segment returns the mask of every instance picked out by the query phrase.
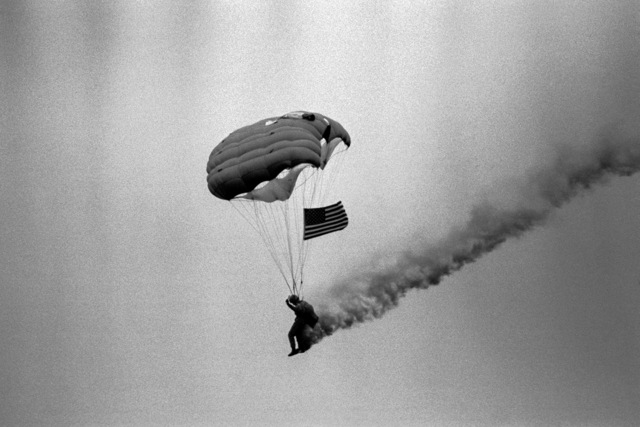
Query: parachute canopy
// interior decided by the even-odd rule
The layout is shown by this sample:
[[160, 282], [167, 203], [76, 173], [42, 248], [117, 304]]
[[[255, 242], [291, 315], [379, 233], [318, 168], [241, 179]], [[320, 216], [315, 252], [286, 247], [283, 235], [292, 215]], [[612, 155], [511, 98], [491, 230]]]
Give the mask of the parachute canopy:
[[300, 111], [290, 113], [283, 116], [266, 119], [234, 131], [212, 150], [207, 166], [208, 180], [208, 188], [213, 195], [221, 199], [230, 200], [238, 197], [269, 202], [289, 199], [294, 188], [299, 174], [308, 166], [324, 169], [337, 145], [343, 143], [350, 147], [350, 136], [340, 123], [320, 114]]

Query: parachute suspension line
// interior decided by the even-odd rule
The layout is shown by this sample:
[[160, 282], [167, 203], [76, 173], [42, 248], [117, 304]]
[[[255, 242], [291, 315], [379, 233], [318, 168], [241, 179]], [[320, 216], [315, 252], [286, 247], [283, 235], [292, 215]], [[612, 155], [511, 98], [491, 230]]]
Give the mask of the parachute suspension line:
[[[244, 208], [245, 212], [236, 208], [237, 211], [241, 214], [260, 236], [268, 250], [283, 278], [287, 287], [291, 289], [286, 276], [277, 255], [277, 248], [268, 231], [267, 217], [262, 213], [256, 203], [252, 201], [239, 201], [240, 205]], [[250, 220], [251, 215], [250, 206], [248, 205], [252, 205], [255, 222]]]
[[[256, 224], [254, 224], [254, 222], [250, 220], [247, 214], [241, 209], [232, 201], [230, 201], [231, 206], [235, 209], [252, 228], [260, 235], [260, 231]], [[238, 203], [242, 203], [237, 201], [236, 201]]]
[[[261, 238], [283, 278], [288, 289], [292, 294], [292, 289], [286, 276], [284, 268], [278, 256], [277, 245], [269, 231], [268, 222], [268, 217], [267, 213], [262, 213], [256, 201], [246, 201], [237, 199], [231, 203], [234, 208], [251, 226]], [[251, 221], [251, 206], [254, 214], [255, 221]], [[272, 224], [274, 229], [278, 229], [277, 225]], [[239, 203], [242, 208], [237, 207]]]
[[[297, 191], [292, 194], [294, 198], [293, 203], [295, 207], [293, 214], [293, 219], [295, 231], [290, 234], [296, 238], [296, 262], [298, 278], [300, 283], [298, 290], [300, 294], [304, 277], [304, 255], [306, 251], [306, 243], [303, 238], [304, 222], [304, 191]], [[307, 174], [312, 171], [308, 169], [304, 172]], [[304, 190], [304, 186], [301, 190]]]
[[305, 179], [310, 182], [302, 188], [303, 191], [298, 192], [297, 198], [298, 197], [303, 200], [298, 205], [303, 207], [298, 213], [299, 217], [299, 222], [298, 227], [300, 235], [300, 240], [301, 248], [298, 254], [299, 258], [298, 262], [300, 266], [300, 296], [302, 299], [302, 294], [304, 282], [304, 269], [310, 248], [311, 240], [304, 240], [304, 208], [308, 208], [313, 207], [313, 202], [308, 200], [309, 196], [306, 191], [310, 186], [313, 190], [316, 185], [318, 176], [317, 169], [313, 169], [308, 171], [310, 176]]
[[292, 230], [291, 217], [291, 211], [295, 211], [295, 209], [290, 209], [289, 204], [292, 200], [290, 199], [283, 202], [274, 202], [276, 203], [280, 203], [280, 217], [284, 219], [284, 228], [286, 232], [284, 234], [284, 239], [286, 251], [284, 255], [286, 260], [288, 261], [289, 273], [291, 276], [292, 287], [294, 295], [298, 295], [298, 287], [295, 269], [295, 265], [293, 262], [293, 254], [294, 248], [291, 234]]
[[[265, 227], [265, 234], [271, 243], [271, 247], [272, 255], [288, 287], [291, 294], [295, 294], [296, 288], [295, 277], [291, 273], [291, 284], [287, 277], [286, 267], [283, 263], [288, 258], [281, 252], [287, 247], [286, 244], [289, 237], [289, 233], [286, 214], [287, 210], [286, 202], [279, 202], [265, 203], [254, 202], [256, 207], [256, 212], [260, 212], [260, 206], [263, 206], [269, 213], [269, 219], [272, 219], [271, 228]], [[265, 219], [265, 226], [267, 223], [267, 219]]]
[[289, 260], [288, 266], [292, 281], [292, 286], [293, 294], [297, 294], [296, 275], [294, 271], [293, 254], [293, 248], [291, 232], [291, 223], [289, 215], [289, 204], [286, 202], [273, 202], [279, 204], [281, 216], [284, 220], [285, 230], [286, 230], [285, 237], [286, 246], [288, 250], [286, 255]]
[[[276, 238], [274, 249], [275, 256], [279, 259], [277, 261], [281, 266], [281, 272], [285, 277], [287, 268], [291, 279], [290, 293], [297, 295], [297, 275], [295, 270], [296, 266], [293, 262], [293, 252], [295, 249], [292, 242], [292, 231], [290, 219], [291, 212], [296, 210], [291, 208], [289, 199], [286, 201], [278, 201], [271, 203], [267, 203], [268, 209], [273, 220], [273, 228], [271, 231]], [[286, 267], [283, 263], [287, 263]]]
[[303, 209], [295, 209], [294, 215], [296, 231], [294, 234], [297, 238], [298, 249], [297, 254], [297, 263], [299, 271], [299, 276], [300, 284], [299, 291], [301, 294], [304, 277], [304, 261], [307, 245], [304, 239], [304, 195], [304, 191], [295, 193], [295, 206], [302, 208]]

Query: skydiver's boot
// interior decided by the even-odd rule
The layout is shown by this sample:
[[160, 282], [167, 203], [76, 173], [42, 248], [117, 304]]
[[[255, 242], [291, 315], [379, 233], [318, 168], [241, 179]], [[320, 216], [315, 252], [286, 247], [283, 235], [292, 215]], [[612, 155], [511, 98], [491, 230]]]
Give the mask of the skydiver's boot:
[[288, 355], [290, 357], [295, 355], [299, 353], [299, 350], [294, 348]]

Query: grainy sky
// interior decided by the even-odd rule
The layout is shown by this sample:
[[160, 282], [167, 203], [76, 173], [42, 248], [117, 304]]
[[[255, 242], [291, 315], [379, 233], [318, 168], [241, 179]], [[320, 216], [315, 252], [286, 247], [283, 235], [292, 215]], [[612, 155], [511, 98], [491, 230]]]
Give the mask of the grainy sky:
[[260, 240], [229, 205], [208, 194], [205, 169], [210, 150], [232, 130], [260, 119], [300, 109], [321, 112], [343, 123], [354, 141], [344, 162], [340, 196], [352, 220], [346, 230], [319, 240], [307, 265], [305, 288], [312, 303], [340, 279], [375, 266], [402, 251], [433, 242], [467, 219], [474, 205], [488, 199], [507, 203], [515, 197], [511, 183], [546, 166], [560, 145], [590, 145], [610, 125], [640, 118], [640, 7], [636, 1], [555, 1], [318, 2], [6, 1], [0, 5], [0, 416], [1, 424], [18, 425], [634, 425], [640, 417], [640, 177], [616, 178], [583, 194], [552, 214], [545, 225], [503, 245], [426, 291], [412, 291], [382, 318], [332, 335], [304, 355], [288, 358], [286, 333], [293, 319], [283, 300], [288, 293]]

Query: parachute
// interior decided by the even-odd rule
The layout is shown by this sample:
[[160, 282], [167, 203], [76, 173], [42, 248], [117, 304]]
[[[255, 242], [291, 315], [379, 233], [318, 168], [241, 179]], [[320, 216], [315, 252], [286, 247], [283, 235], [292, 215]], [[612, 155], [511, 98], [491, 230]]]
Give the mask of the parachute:
[[234, 131], [215, 147], [210, 155], [207, 167], [207, 181], [210, 192], [219, 199], [228, 200], [259, 234], [280, 271], [291, 294], [300, 295], [302, 290], [304, 265], [312, 242], [303, 239], [303, 213], [305, 208], [317, 207], [324, 202], [330, 194], [335, 180], [340, 170], [342, 155], [350, 145], [350, 136], [340, 123], [320, 114], [301, 111], [296, 111], [281, 116], [266, 119]]

